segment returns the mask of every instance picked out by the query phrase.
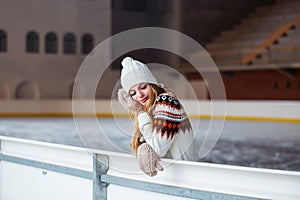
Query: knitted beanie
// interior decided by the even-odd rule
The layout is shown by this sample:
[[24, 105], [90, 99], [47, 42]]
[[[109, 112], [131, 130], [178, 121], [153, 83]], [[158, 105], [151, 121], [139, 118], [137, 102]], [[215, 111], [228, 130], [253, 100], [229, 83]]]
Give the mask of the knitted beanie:
[[121, 84], [123, 88], [126, 92], [129, 92], [130, 88], [137, 84], [145, 82], [148, 83], [156, 84], [157, 85], [158, 83], [156, 79], [150, 71], [148, 67], [144, 64], [138, 61], [133, 59], [130, 57], [125, 57], [121, 63], [123, 67], [123, 68], [121, 72]]

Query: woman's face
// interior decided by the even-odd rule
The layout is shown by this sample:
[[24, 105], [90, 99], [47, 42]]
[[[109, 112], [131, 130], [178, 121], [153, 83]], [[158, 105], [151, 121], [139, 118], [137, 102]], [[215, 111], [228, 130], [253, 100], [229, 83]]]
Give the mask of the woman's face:
[[150, 84], [146, 83], [141, 83], [132, 87], [129, 91], [130, 96], [136, 101], [142, 104], [143, 106], [149, 100], [152, 95], [154, 95], [153, 92], [152, 88], [151, 88]]

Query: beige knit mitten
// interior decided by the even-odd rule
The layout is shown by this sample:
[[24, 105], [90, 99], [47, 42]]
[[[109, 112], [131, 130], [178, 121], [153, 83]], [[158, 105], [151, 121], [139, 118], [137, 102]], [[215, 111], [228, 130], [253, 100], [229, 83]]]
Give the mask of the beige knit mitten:
[[139, 167], [144, 173], [152, 177], [153, 175], [154, 177], [157, 173], [157, 170], [162, 171], [163, 171], [163, 167], [160, 165], [159, 160], [155, 152], [148, 143], [143, 143], [138, 147], [137, 154], [138, 161]]
[[136, 113], [138, 115], [144, 112], [143, 107], [143, 105], [136, 101], [123, 89], [119, 89], [118, 94], [118, 100], [121, 105], [127, 110], [131, 112]]

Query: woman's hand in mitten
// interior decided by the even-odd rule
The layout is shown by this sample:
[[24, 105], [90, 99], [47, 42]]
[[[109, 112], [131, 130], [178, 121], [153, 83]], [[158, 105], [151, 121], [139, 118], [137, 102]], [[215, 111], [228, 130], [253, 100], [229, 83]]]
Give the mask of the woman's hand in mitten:
[[138, 147], [137, 154], [138, 161], [139, 167], [144, 173], [152, 177], [153, 175], [154, 177], [157, 173], [157, 170], [162, 171], [163, 171], [163, 167], [160, 165], [159, 160], [155, 152], [148, 143], [143, 143]]
[[118, 94], [118, 100], [121, 105], [127, 110], [131, 112], [133, 112], [137, 114], [138, 115], [144, 112], [143, 105], [136, 101], [123, 89], [119, 89]]

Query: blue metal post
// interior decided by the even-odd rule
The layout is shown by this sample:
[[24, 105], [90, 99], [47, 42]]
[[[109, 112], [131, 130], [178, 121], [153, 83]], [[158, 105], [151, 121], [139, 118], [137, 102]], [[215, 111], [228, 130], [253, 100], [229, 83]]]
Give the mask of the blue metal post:
[[107, 200], [107, 188], [108, 184], [103, 182], [101, 182], [101, 175], [103, 175], [107, 174], [108, 168], [108, 157], [109, 156], [105, 155], [94, 154], [93, 159], [93, 169], [94, 173], [93, 184], [93, 200]]

